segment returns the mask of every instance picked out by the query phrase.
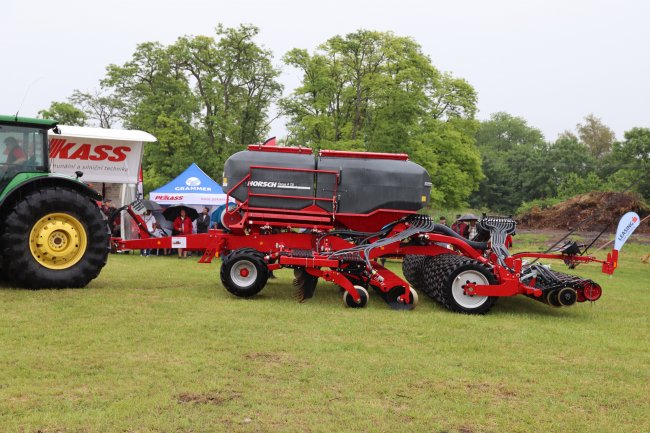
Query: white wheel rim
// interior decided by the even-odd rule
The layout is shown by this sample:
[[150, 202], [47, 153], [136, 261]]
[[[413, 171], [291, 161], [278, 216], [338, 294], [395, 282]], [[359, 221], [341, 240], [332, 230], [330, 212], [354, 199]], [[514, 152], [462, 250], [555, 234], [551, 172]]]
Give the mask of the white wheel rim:
[[230, 274], [231, 280], [240, 287], [248, 287], [254, 284], [257, 278], [257, 270], [253, 263], [247, 260], [240, 260], [231, 267]]
[[416, 290], [411, 287], [409, 287], [409, 289], [411, 300], [411, 304], [415, 306], [417, 305], [419, 301], [419, 297], [416, 291]]
[[[369, 299], [369, 295], [368, 292], [365, 288], [361, 286], [355, 285], [354, 287], [359, 293], [361, 297], [361, 302], [357, 303], [358, 304], [362, 303], [363, 301], [363, 296], [365, 293], [366, 303]], [[349, 292], [345, 291], [344, 290], [343, 297], [343, 301], [347, 306], [347, 302], [348, 298], [353, 302], [355, 301], [353, 299]]]
[[479, 285], [487, 285], [489, 282], [486, 276], [479, 272], [474, 270], [468, 270], [458, 274], [454, 280], [452, 287], [452, 295], [457, 304], [466, 309], [472, 309], [480, 307], [488, 300], [488, 296], [472, 296], [466, 295], [463, 286], [469, 282]]

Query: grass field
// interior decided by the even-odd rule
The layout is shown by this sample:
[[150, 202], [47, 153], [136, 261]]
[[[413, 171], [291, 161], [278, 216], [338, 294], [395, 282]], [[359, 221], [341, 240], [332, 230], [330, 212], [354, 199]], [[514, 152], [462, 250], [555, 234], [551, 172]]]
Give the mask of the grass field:
[[639, 262], [640, 254], [650, 252], [648, 245], [628, 244], [622, 252], [620, 267], [612, 278], [600, 273], [598, 265], [580, 266], [578, 272], [603, 284], [604, 294], [600, 301], [557, 310], [524, 297], [500, 299], [489, 315], [473, 317], [450, 313], [422, 295], [415, 311], [392, 311], [373, 293], [367, 309], [344, 309], [337, 287], [320, 282], [314, 299], [301, 305], [292, 300], [291, 273], [283, 269], [254, 300], [236, 299], [219, 284], [218, 263], [203, 266], [190, 259], [112, 255], [102, 274], [87, 289], [30, 291], [3, 287], [0, 291], [0, 432], [462, 432], [650, 432], [650, 343], [648, 325], [650, 302], [650, 266]]

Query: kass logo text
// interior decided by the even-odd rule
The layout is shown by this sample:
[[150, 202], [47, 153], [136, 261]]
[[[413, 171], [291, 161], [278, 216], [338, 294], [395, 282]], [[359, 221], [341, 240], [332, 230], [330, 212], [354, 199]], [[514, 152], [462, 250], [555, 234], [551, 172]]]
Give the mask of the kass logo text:
[[113, 146], [105, 144], [94, 146], [87, 144], [80, 144], [68, 142], [64, 139], [57, 139], [55, 138], [50, 140], [50, 150], [49, 157], [52, 158], [91, 161], [100, 161], [107, 160], [113, 162], [120, 162], [126, 160], [127, 154], [132, 148], [125, 146]]

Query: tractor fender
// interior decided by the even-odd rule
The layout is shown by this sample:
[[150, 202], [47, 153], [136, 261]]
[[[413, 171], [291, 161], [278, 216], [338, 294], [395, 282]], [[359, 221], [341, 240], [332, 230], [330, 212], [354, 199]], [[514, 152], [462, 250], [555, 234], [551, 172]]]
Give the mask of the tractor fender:
[[14, 184], [10, 184], [11, 191], [6, 195], [0, 199], [0, 210], [16, 202], [27, 193], [38, 190], [44, 187], [55, 186], [67, 187], [76, 191], [87, 198], [92, 201], [98, 201], [102, 199], [101, 195], [83, 182], [67, 176], [55, 174], [44, 174], [41, 176], [35, 176], [29, 177], [24, 180]]

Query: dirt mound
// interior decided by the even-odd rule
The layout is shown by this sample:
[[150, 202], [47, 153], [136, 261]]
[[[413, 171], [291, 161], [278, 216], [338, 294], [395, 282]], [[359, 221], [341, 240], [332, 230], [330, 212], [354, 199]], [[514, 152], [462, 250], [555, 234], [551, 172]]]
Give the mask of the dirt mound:
[[[614, 232], [621, 216], [627, 212], [632, 211], [637, 212], [642, 219], [650, 213], [650, 209], [637, 195], [630, 193], [602, 192], [592, 192], [571, 198], [552, 207], [541, 209], [535, 206], [531, 211], [517, 217], [521, 228], [530, 229], [549, 229], [572, 230], [579, 226], [578, 231], [600, 231], [610, 224], [608, 232]], [[636, 231], [650, 234], [650, 225], [646, 220]]]

